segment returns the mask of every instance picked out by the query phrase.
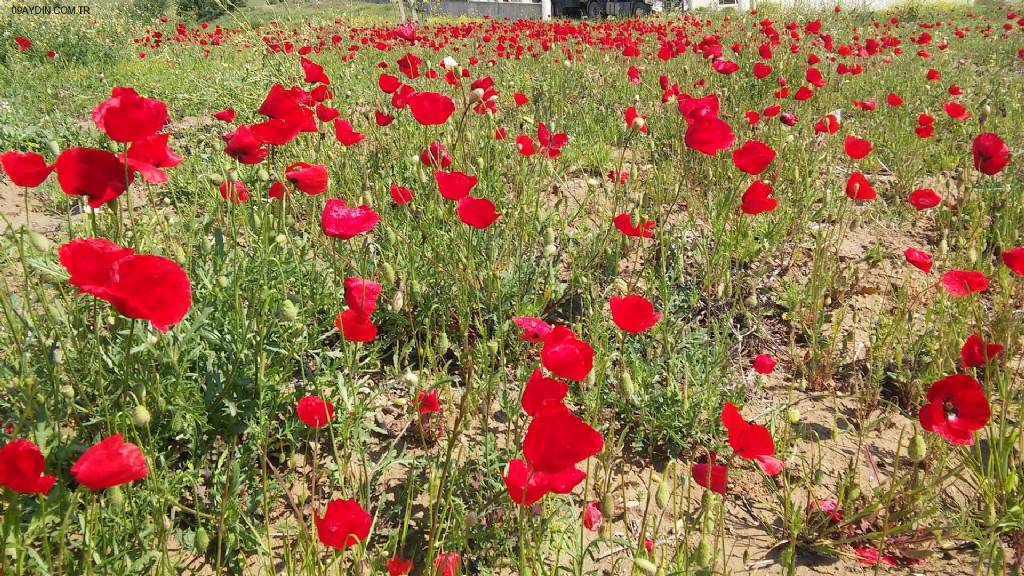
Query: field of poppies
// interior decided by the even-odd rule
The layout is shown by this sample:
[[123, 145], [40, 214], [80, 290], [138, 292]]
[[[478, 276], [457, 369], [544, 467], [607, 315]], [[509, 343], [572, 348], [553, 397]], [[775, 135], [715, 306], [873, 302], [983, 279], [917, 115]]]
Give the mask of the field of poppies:
[[1024, 389], [1024, 167], [1024, 11], [1008, 6], [904, 5], [886, 12], [757, 9], [594, 21], [513, 21], [431, 18], [395, 25], [397, 7], [337, 3], [196, 23], [109, 5], [82, 19], [0, 15], [0, 400], [1, 574], [521, 574], [679, 574], [1018, 573], [1024, 550]]

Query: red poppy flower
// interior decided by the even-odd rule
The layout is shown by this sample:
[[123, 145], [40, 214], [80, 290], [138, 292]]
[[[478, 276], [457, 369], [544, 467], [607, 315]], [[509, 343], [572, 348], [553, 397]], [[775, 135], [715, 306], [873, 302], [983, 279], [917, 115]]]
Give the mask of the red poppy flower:
[[48, 494], [56, 481], [56, 476], [47, 476], [43, 474], [45, 467], [45, 459], [38, 446], [26, 439], [15, 439], [0, 448], [0, 485], [15, 492], [25, 494]]
[[402, 560], [396, 555], [389, 559], [386, 564], [389, 576], [403, 576], [410, 573], [413, 567], [413, 563], [412, 560]]
[[420, 125], [440, 125], [445, 123], [455, 110], [454, 102], [448, 96], [434, 92], [418, 92], [408, 99], [408, 105], [413, 116]]
[[321, 226], [323, 231], [327, 236], [340, 238], [347, 240], [373, 229], [380, 219], [379, 215], [366, 205], [362, 205], [358, 207], [348, 207], [341, 198], [329, 198], [326, 203], [321, 216]]
[[718, 494], [725, 495], [727, 485], [728, 471], [726, 466], [717, 464], [716, 455], [713, 451], [706, 462], [696, 462], [691, 465], [691, 474], [694, 480], [697, 484]]
[[536, 152], [536, 148], [533, 140], [530, 136], [523, 134], [516, 136], [515, 143], [516, 148], [520, 155], [527, 157], [533, 156]]
[[639, 115], [636, 110], [635, 106], [630, 106], [625, 110], [624, 117], [626, 126], [631, 129], [643, 133], [648, 133], [648, 128], [646, 123], [647, 115]]
[[568, 385], [564, 382], [543, 376], [542, 372], [538, 369], [534, 369], [524, 388], [521, 400], [521, 405], [524, 411], [532, 417], [537, 415], [546, 401], [562, 402], [568, 392]]
[[317, 195], [327, 190], [328, 186], [328, 175], [326, 166], [322, 164], [311, 165], [304, 162], [297, 162], [286, 168], [285, 175], [287, 180], [296, 188], [310, 195]]
[[226, 142], [225, 153], [244, 164], [257, 164], [263, 161], [269, 153], [263, 142], [249, 126], [243, 125], [230, 132], [223, 135], [222, 139]]
[[347, 277], [344, 281], [344, 300], [349, 307], [364, 315], [369, 316], [375, 311], [378, 304], [378, 300], [382, 290], [381, 284], [372, 280], [355, 277]]
[[639, 69], [634, 65], [630, 65], [627, 71], [627, 77], [630, 83], [635, 84], [641, 84], [641, 78]]
[[337, 109], [318, 103], [315, 108], [315, 113], [318, 120], [324, 123], [331, 122], [337, 119], [340, 115], [340, 113]]
[[477, 184], [478, 180], [475, 176], [469, 175], [459, 172], [448, 172], [441, 170], [435, 170], [434, 175], [440, 194], [446, 199], [456, 201], [468, 196], [473, 187]]
[[923, 189], [915, 189], [908, 199], [910, 203], [916, 210], [921, 211], [934, 207], [940, 204], [942, 199], [933, 189], [927, 188]]
[[752, 366], [755, 371], [760, 374], [768, 375], [773, 373], [777, 363], [769, 354], [759, 354], [752, 360]]
[[715, 115], [705, 112], [693, 115], [692, 121], [687, 116], [688, 126], [684, 138], [685, 144], [690, 148], [714, 157], [718, 151], [731, 147], [735, 140], [735, 135], [731, 127]]
[[857, 160], [864, 158], [873, 150], [870, 141], [851, 135], [847, 135], [844, 140], [844, 149], [846, 154], [852, 159]]
[[417, 397], [415, 405], [418, 413], [421, 414], [430, 414], [440, 412], [440, 406], [437, 389], [421, 390]]
[[1011, 271], [1020, 276], [1024, 276], [1024, 247], [1017, 247], [1001, 251], [1001, 257], [1004, 263]]
[[248, 201], [250, 198], [247, 187], [244, 182], [237, 180], [232, 181], [226, 180], [219, 185], [219, 192], [222, 198], [229, 201], [234, 204], [237, 204]]
[[302, 56], [299, 61], [304, 73], [304, 81], [308, 83], [319, 83], [327, 85], [331, 84], [329, 77], [326, 75], [322, 66]]
[[391, 94], [397, 91], [401, 85], [401, 81], [398, 77], [384, 73], [381, 73], [378, 78], [378, 86], [383, 93]]
[[595, 532], [599, 530], [603, 520], [603, 516], [600, 507], [600, 502], [596, 500], [588, 502], [584, 507], [582, 514], [582, 521], [584, 526], [588, 531]]
[[767, 475], [773, 476], [781, 472], [783, 468], [782, 462], [773, 457], [775, 450], [774, 444], [770, 431], [764, 426], [749, 423], [743, 419], [736, 406], [727, 402], [723, 407], [720, 417], [728, 432], [728, 441], [734, 452], [745, 459], [755, 460]]
[[149, 474], [145, 457], [140, 449], [132, 443], [125, 443], [121, 435], [117, 434], [106, 439], [86, 450], [75, 463], [70, 470], [77, 482], [92, 490], [97, 491], [143, 479]]
[[457, 210], [457, 214], [462, 222], [476, 229], [486, 229], [502, 215], [497, 212], [494, 204], [491, 200], [484, 198], [479, 198], [468, 195], [458, 199]]
[[372, 518], [355, 499], [337, 499], [329, 502], [324, 515], [315, 514], [314, 518], [318, 537], [324, 545], [339, 550], [343, 550], [368, 539], [372, 522]]
[[531, 470], [524, 460], [514, 459], [508, 463], [508, 470], [504, 478], [507, 492], [513, 502], [526, 506], [531, 506], [550, 492], [562, 494], [568, 494], [581, 482], [585, 479], [586, 473], [572, 466], [555, 473], [548, 473]]
[[1001, 344], [993, 343], [985, 343], [981, 336], [973, 334], [967, 338], [962, 347], [960, 353], [964, 369], [982, 367], [985, 363], [1001, 354], [1004, 348]]
[[534, 471], [549, 473], [559, 473], [598, 453], [603, 449], [604, 443], [602, 435], [569, 411], [563, 403], [547, 402], [540, 409], [530, 423], [523, 441], [523, 450], [526, 461]]
[[302, 127], [302, 120], [298, 115], [286, 118], [278, 119], [270, 119], [266, 121], [252, 125], [251, 130], [256, 137], [265, 144], [276, 146], [282, 146], [290, 142], [296, 138], [301, 131]]
[[771, 162], [775, 159], [776, 153], [773, 149], [762, 142], [755, 140], [747, 140], [743, 145], [733, 150], [732, 155], [733, 162], [738, 169], [743, 172], [752, 175], [757, 175], [764, 171]]
[[312, 99], [303, 89], [296, 87], [287, 89], [278, 83], [274, 83], [258, 109], [258, 113], [272, 119], [283, 119], [295, 117], [305, 110], [304, 106], [312, 103]]
[[967, 375], [957, 374], [938, 380], [932, 384], [927, 395], [928, 402], [919, 411], [919, 420], [923, 428], [940, 436], [953, 444], [965, 446], [974, 445], [974, 432], [984, 427], [990, 416], [990, 406], [985, 394], [977, 380]]
[[175, 167], [184, 160], [174, 152], [168, 145], [170, 136], [166, 134], [156, 134], [143, 139], [133, 142], [121, 158], [134, 171], [140, 173], [145, 181], [154, 184], [160, 184], [166, 182], [168, 177], [162, 169]]
[[937, 81], [941, 79], [940, 73], [936, 69], [932, 68], [926, 72], [926, 79], [930, 81]]
[[941, 280], [944, 289], [951, 295], [955, 297], [962, 297], [967, 296], [975, 292], [985, 291], [988, 287], [988, 280], [985, 275], [980, 272], [965, 270], [951, 270], [944, 273]]
[[955, 102], [946, 102], [944, 105], [944, 110], [951, 119], [958, 120], [965, 120], [971, 118], [972, 116], [963, 105]]
[[787, 126], [794, 126], [798, 122], [798, 118], [794, 113], [790, 112], [784, 112], [779, 116], [780, 122]]
[[351, 123], [347, 120], [338, 118], [334, 121], [335, 137], [338, 142], [347, 147], [354, 145], [364, 140], [365, 135], [355, 131]]
[[861, 172], [853, 172], [849, 177], [846, 186], [846, 193], [849, 198], [858, 201], [868, 201], [876, 199], [877, 195], [870, 183]]
[[450, 154], [444, 145], [439, 142], [435, 141], [430, 143], [427, 148], [422, 151], [420, 157], [420, 161], [424, 166], [438, 168], [446, 168], [451, 165], [452, 161]]
[[837, 118], [834, 114], [828, 114], [820, 120], [814, 125], [815, 134], [822, 133], [831, 135], [837, 133], [841, 126]]
[[907, 248], [904, 253], [906, 261], [913, 266], [926, 273], [930, 273], [933, 264], [931, 256], [925, 252], [914, 248]]
[[381, 127], [385, 127], [391, 124], [394, 120], [394, 116], [385, 113], [379, 110], [375, 110], [375, 122], [377, 126]]
[[633, 224], [633, 220], [631, 215], [627, 213], [623, 213], [618, 215], [613, 219], [613, 223], [620, 232], [627, 236], [642, 238], [648, 238], [652, 237], [652, 230], [656, 223], [652, 220], [638, 221], [636, 225]]
[[813, 91], [805, 86], [801, 86], [795, 93], [793, 97], [795, 101], [807, 101], [813, 97]]
[[53, 170], [55, 166], [47, 165], [44, 157], [34, 152], [16, 152], [12, 151], [0, 154], [0, 166], [14, 185], [22, 187], [33, 188], [41, 184]]
[[772, 73], [772, 67], [768, 64], [761, 62], [756, 62], [753, 67], [753, 74], [756, 79], [762, 79], [766, 77]]
[[553, 326], [538, 318], [532, 317], [516, 317], [512, 319], [514, 324], [523, 330], [518, 338], [531, 342], [541, 342], [553, 331]]
[[141, 97], [134, 89], [126, 87], [114, 87], [110, 98], [99, 104], [92, 112], [92, 118], [98, 129], [117, 142], [134, 142], [155, 134], [169, 121], [166, 104], [159, 100]]
[[518, 92], [513, 94], [513, 98], [516, 106], [522, 106], [526, 105], [529, 101], [526, 95]]
[[322, 428], [328, 424], [333, 418], [334, 412], [334, 408], [331, 403], [319, 397], [313, 396], [305, 396], [298, 401], [296, 408], [298, 418], [309, 427], [316, 429]]
[[391, 197], [396, 204], [403, 205], [411, 201], [414, 196], [413, 192], [408, 188], [394, 184], [391, 184], [389, 190]]
[[718, 74], [729, 75], [737, 71], [740, 68], [736, 62], [722, 58], [717, 58], [712, 61], [712, 69], [716, 71]]
[[561, 154], [561, 150], [569, 141], [568, 135], [564, 133], [551, 133], [545, 123], [539, 122], [537, 130], [537, 138], [540, 149], [544, 156], [550, 159], [558, 158]]
[[408, 53], [397, 61], [400, 72], [410, 79], [415, 79], [420, 75], [418, 66], [422, 63], [422, 59], [415, 55], [410, 53]]
[[125, 176], [125, 165], [113, 154], [104, 150], [77, 147], [65, 150], [61, 153], [54, 165], [59, 183], [65, 194], [87, 196], [90, 207], [97, 208], [120, 196], [134, 179], [134, 173], [128, 172], [127, 183]]
[[754, 180], [744, 193], [741, 202], [741, 211], [746, 214], [751, 215], [774, 211], [778, 205], [778, 201], [772, 197], [773, 191], [770, 185], [760, 180]]
[[440, 552], [434, 562], [436, 576], [458, 576], [461, 558], [459, 554], [455, 552]]
[[662, 314], [655, 311], [652, 303], [642, 296], [631, 294], [624, 297], [612, 296], [609, 301], [613, 320], [620, 329], [631, 334], [636, 334], [648, 330], [660, 321]]
[[896, 107], [902, 105], [904, 101], [901, 97], [894, 93], [889, 93], [886, 97], [887, 102], [889, 106]]
[[994, 175], [1002, 171], [1010, 160], [1011, 156], [1009, 149], [1000, 137], [994, 133], [989, 132], [980, 134], [973, 140], [972, 151], [975, 168], [987, 175]]
[[372, 321], [368, 314], [364, 314], [357, 310], [349, 308], [339, 314], [335, 319], [335, 325], [342, 335], [347, 341], [364, 343], [375, 341], [378, 331], [377, 327]]
[[544, 367], [559, 377], [575, 381], [582, 381], [589, 373], [593, 366], [594, 350], [588, 343], [578, 339], [570, 329], [564, 326], [555, 326], [545, 339], [541, 352], [541, 360]]
[[213, 115], [214, 118], [225, 123], [231, 124], [235, 120], [236, 116], [236, 112], [232, 108], [228, 108], [221, 111], [215, 112]]
[[180, 266], [168, 259], [153, 255], [136, 255], [130, 248], [122, 248], [102, 238], [78, 238], [63, 245], [57, 250], [61, 263], [70, 275], [69, 282], [83, 292], [89, 293], [110, 303], [121, 313], [127, 317], [149, 320], [157, 330], [166, 331], [168, 326], [178, 323], [184, 317], [191, 305], [191, 287], [187, 276]]
[[19, 52], [24, 52], [31, 48], [32, 42], [27, 38], [18, 35], [15, 39], [15, 43], [17, 44]]

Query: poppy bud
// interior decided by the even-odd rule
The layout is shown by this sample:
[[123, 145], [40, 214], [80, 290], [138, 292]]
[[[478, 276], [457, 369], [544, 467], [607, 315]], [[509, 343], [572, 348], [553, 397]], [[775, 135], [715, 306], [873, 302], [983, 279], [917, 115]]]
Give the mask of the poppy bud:
[[383, 276], [386, 283], [391, 284], [395, 283], [396, 279], [396, 273], [393, 267], [390, 263], [384, 263], [382, 267], [383, 269]]
[[938, 257], [943, 257], [948, 250], [948, 241], [945, 235], [944, 235], [940, 242], [940, 243], [936, 252]]
[[918, 464], [924, 460], [927, 454], [927, 447], [924, 437], [917, 432], [912, 438], [907, 448], [907, 453], [908, 457], [913, 463]]
[[553, 244], [547, 244], [543, 250], [543, 256], [546, 258], [552, 258], [557, 255], [558, 251], [557, 247]]
[[46, 142], [46, 145], [51, 154], [55, 156], [59, 156], [61, 152], [60, 148], [57, 142], [51, 139]]
[[553, 244], [555, 239], [554, 230], [550, 227], [545, 227], [544, 232], [544, 236], [545, 244]]
[[417, 373], [407, 370], [402, 378], [403, 383], [410, 387], [417, 387], [419, 384], [419, 377]]
[[44, 252], [48, 251], [50, 247], [50, 241], [43, 235], [31, 229], [28, 233], [30, 243], [37, 251]]
[[265, 168], [261, 166], [257, 172], [257, 179], [262, 182], [266, 182], [270, 180], [270, 176], [268, 172]]
[[75, 392], [74, 388], [70, 385], [62, 385], [59, 390], [61, 395], [68, 400], [72, 400], [75, 396]]
[[758, 299], [756, 294], [750, 294], [744, 301], [745, 305], [749, 308], [756, 308], [758, 304]]
[[788, 420], [791, 425], [795, 425], [799, 423], [801, 418], [801, 414], [798, 408], [793, 407], [788, 410], [787, 415]]
[[438, 347], [438, 351], [441, 353], [447, 352], [449, 350], [450, 346], [449, 338], [445, 332], [443, 332], [439, 335], [437, 343]]
[[495, 340], [488, 340], [487, 345], [488, 351], [492, 354], [497, 354], [498, 350], [498, 342]]
[[392, 298], [390, 308], [392, 312], [397, 313], [401, 311], [404, 307], [404, 294], [402, 290], [397, 290]]
[[107, 503], [108, 501], [113, 508], [121, 508], [124, 503], [124, 496], [123, 492], [119, 486], [113, 486], [107, 490], [106, 495]]
[[668, 481], [659, 482], [655, 495], [655, 502], [659, 509], [663, 509], [668, 506], [671, 494], [671, 487]]
[[226, 288], [228, 285], [228, 278], [223, 275], [219, 275], [216, 280], [217, 284], [220, 288]]
[[622, 375], [622, 382], [621, 380], [623, 394], [627, 397], [631, 397], [636, 391], [636, 389], [630, 372], [626, 371]]
[[117, 319], [116, 317], [111, 315], [106, 317], [106, 323], [110, 326], [114, 326], [116, 323]]
[[852, 502], [858, 499], [861, 493], [859, 486], [855, 485], [850, 488], [847, 500]]
[[186, 422], [182, 416], [176, 414], [171, 421], [171, 427], [172, 431], [176, 433], [180, 433], [185, 430]]
[[647, 574], [651, 576], [656, 576], [657, 572], [657, 566], [651, 562], [645, 559], [639, 558], [634, 558], [634, 567]]
[[183, 249], [180, 245], [174, 245], [174, 260], [180, 264], [184, 265], [187, 264], [187, 260], [186, 255]]
[[423, 290], [423, 285], [419, 282], [414, 280], [412, 283], [412, 294], [418, 298], [422, 296]]
[[614, 286], [617, 293], [627, 293], [629, 289], [627, 284], [624, 280], [620, 278], [616, 278], [614, 282]]
[[210, 537], [205, 528], [199, 527], [195, 533], [194, 542], [194, 549], [197, 554], [202, 555], [207, 551], [210, 543]]
[[968, 250], [968, 258], [971, 263], [976, 263], [978, 258], [978, 253], [975, 247], [971, 246]]
[[646, 126], [646, 120], [638, 115], [636, 118], [634, 118], [631, 124], [631, 128], [636, 131], [642, 131]]
[[469, 96], [469, 103], [474, 104], [482, 100], [485, 92], [482, 88], [477, 88], [472, 90]]
[[151, 415], [148, 409], [144, 405], [140, 404], [135, 407], [133, 414], [133, 421], [135, 426], [139, 428], [147, 427], [151, 421]]
[[57, 323], [65, 323], [65, 316], [62, 308], [58, 304], [52, 303], [48, 303], [46, 306], [47, 315]]
[[202, 178], [214, 185], [218, 186], [224, 182], [223, 176], [216, 174], [203, 174]]
[[466, 528], [470, 529], [476, 527], [479, 523], [479, 518], [477, 514], [472, 511], [468, 511], [464, 517], [464, 524]]
[[281, 303], [278, 312], [281, 319], [287, 322], [293, 322], [297, 319], [298, 313], [297, 307], [292, 300], [285, 298]]
[[282, 246], [286, 244], [287, 242], [287, 236], [284, 234], [279, 234], [275, 236], [275, 243]]

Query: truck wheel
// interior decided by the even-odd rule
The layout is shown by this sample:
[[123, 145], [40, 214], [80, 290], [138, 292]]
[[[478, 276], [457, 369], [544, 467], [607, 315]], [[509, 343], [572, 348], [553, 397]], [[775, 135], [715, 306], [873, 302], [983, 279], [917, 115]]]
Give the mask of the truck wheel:
[[589, 19], [594, 20], [599, 19], [602, 15], [602, 10], [599, 2], [595, 1], [591, 1], [587, 6], [587, 14]]
[[650, 6], [643, 2], [639, 1], [633, 2], [631, 13], [635, 17], [642, 17], [650, 14], [651, 10]]

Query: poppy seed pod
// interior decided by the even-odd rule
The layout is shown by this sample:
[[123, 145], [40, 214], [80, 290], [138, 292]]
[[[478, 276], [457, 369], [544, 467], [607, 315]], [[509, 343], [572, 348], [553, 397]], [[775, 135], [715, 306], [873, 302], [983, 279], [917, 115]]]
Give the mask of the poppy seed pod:
[[469, 104], [474, 104], [479, 102], [483, 99], [485, 92], [482, 88], [475, 88], [470, 92], [469, 99]]
[[382, 267], [383, 271], [383, 276], [386, 283], [390, 284], [394, 284], [396, 281], [396, 273], [394, 267], [389, 263], [384, 263]]
[[639, 558], [634, 558], [634, 566], [641, 571], [652, 576], [656, 576], [658, 570], [655, 564], [645, 559]]

